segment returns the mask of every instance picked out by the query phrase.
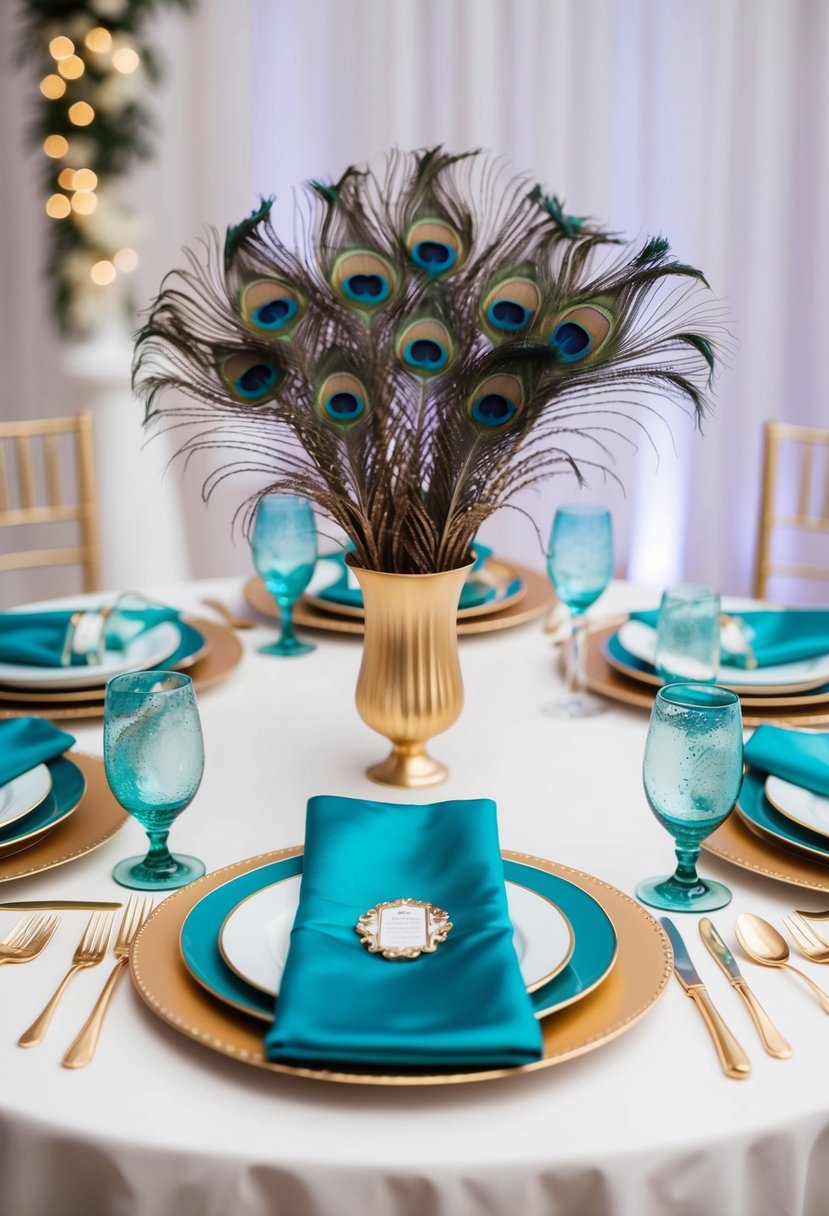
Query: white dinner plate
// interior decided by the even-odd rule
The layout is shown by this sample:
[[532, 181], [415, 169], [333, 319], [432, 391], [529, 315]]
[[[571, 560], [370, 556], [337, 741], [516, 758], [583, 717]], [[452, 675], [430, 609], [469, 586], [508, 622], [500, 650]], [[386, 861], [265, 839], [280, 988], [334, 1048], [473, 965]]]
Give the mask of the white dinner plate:
[[36, 766], [24, 773], [0, 786], [0, 829], [6, 828], [36, 808], [48, 795], [52, 788], [52, 777], [48, 766], [44, 763]]
[[0, 663], [0, 683], [9, 687], [50, 689], [73, 689], [103, 687], [109, 679], [116, 675], [153, 667], [162, 662], [178, 648], [181, 636], [177, 624], [172, 621], [165, 621], [148, 630], [130, 642], [124, 650], [106, 650], [100, 664], [64, 667], [28, 666]]
[[[224, 921], [219, 938], [219, 947], [224, 960], [233, 971], [252, 986], [269, 995], [276, 996], [288, 949], [290, 934], [298, 904], [301, 876], [297, 875], [258, 891], [237, 905]], [[567, 965], [573, 950], [574, 936], [570, 922], [554, 904], [529, 889], [510, 882], [505, 882], [509, 911], [514, 930], [513, 940], [525, 985], [530, 992], [542, 986]]]
[[[829, 682], [829, 654], [808, 659], [753, 669], [744, 669], [730, 664], [721, 664], [716, 682], [738, 693], [785, 687], [789, 692], [807, 691]], [[654, 666], [656, 653], [656, 630], [645, 622], [628, 620], [618, 630], [618, 639], [622, 646], [637, 658]]]
[[770, 776], [765, 783], [765, 795], [772, 806], [787, 818], [829, 839], [829, 798], [806, 789], [776, 776]]

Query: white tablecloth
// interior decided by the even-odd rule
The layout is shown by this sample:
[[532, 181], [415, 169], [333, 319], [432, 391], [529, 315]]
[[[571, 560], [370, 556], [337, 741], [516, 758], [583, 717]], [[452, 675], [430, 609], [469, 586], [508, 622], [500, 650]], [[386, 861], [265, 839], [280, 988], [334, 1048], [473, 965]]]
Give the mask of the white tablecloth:
[[[439, 1089], [362, 1089], [266, 1074], [211, 1053], [155, 1020], [126, 979], [117, 993], [93, 1065], [74, 1073], [58, 1064], [100, 988], [105, 969], [84, 972], [71, 985], [44, 1044], [25, 1052], [14, 1045], [68, 964], [86, 914], [69, 912], [41, 961], [0, 974], [0, 1213], [4, 1216], [265, 1216], [784, 1216], [825, 1216], [829, 1210], [829, 1019], [794, 978], [745, 963], [747, 978], [796, 1051], [789, 1062], [765, 1057], [744, 1007], [699, 943], [695, 917], [680, 918], [685, 938], [716, 1003], [751, 1054], [754, 1074], [739, 1084], [724, 1078], [697, 1012], [675, 981], [649, 1015], [622, 1038], [569, 1064], [508, 1080]], [[614, 707], [601, 718], [563, 723], [541, 715], [540, 707], [561, 689], [549, 640], [537, 624], [460, 644], [467, 701], [461, 719], [432, 749], [451, 769], [449, 782], [412, 800], [486, 795], [497, 799], [502, 843], [588, 870], [631, 893], [638, 878], [671, 869], [672, 842], [654, 821], [643, 798], [640, 767], [647, 722], [645, 714]], [[196, 800], [173, 827], [171, 846], [200, 855], [210, 868], [302, 840], [306, 799], [316, 793], [384, 797], [362, 774], [387, 748], [357, 717], [352, 696], [361, 654], [359, 640], [319, 636], [315, 655], [286, 662], [254, 653], [268, 629], [246, 633], [244, 662], [228, 679], [199, 697], [207, 754], [205, 779]], [[132, 820], [110, 843], [81, 861], [0, 889], [0, 898], [118, 898], [124, 894], [108, 876], [117, 859], [143, 849], [143, 831]], [[749, 909], [776, 918], [793, 906], [819, 907], [828, 901], [705, 859], [705, 869], [733, 886], [733, 905], [713, 917], [731, 944], [736, 912]], [[241, 605], [237, 581], [219, 581], [156, 590], [171, 602], [197, 609], [201, 594], [217, 593]], [[596, 612], [654, 602], [618, 583], [607, 592]], [[100, 753], [101, 729], [98, 722], [77, 728], [78, 747]], [[6, 932], [17, 914], [0, 912], [0, 931]]]

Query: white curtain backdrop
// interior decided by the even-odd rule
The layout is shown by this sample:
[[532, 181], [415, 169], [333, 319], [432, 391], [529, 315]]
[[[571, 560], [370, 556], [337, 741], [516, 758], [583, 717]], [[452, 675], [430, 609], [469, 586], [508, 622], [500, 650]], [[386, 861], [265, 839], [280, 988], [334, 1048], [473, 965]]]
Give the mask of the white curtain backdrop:
[[[614, 510], [620, 572], [655, 585], [683, 577], [705, 580], [729, 592], [747, 591], [753, 559], [759, 488], [761, 426], [768, 417], [829, 427], [825, 294], [829, 280], [829, 6], [821, 0], [381, 0], [202, 0], [191, 19], [166, 14], [156, 25], [168, 68], [166, 86], [156, 101], [162, 132], [157, 161], [142, 170], [130, 192], [142, 204], [149, 230], [137, 287], [143, 304], [207, 222], [223, 227], [249, 211], [260, 195], [277, 194], [277, 223], [290, 234], [293, 186], [307, 177], [337, 176], [348, 163], [372, 159], [390, 146], [490, 147], [564, 198], [571, 213], [594, 216], [632, 237], [665, 232], [681, 260], [702, 266], [725, 309], [737, 351], [719, 380], [717, 409], [700, 436], [685, 418], [671, 410], [671, 429], [653, 427], [660, 459], [644, 444], [636, 454], [620, 448], [617, 471], [627, 491], [595, 478], [586, 494]], [[17, 71], [0, 78], [6, 126], [2, 162], [19, 166], [3, 183], [2, 261], [5, 281], [1, 350], [6, 368], [3, 414], [31, 415], [64, 409], [60, 382], [49, 368], [51, 344], [36, 267], [43, 224], [33, 161], [21, 159], [25, 76]], [[244, 570], [248, 560], [243, 544], [230, 539], [230, 516], [250, 487], [237, 482], [205, 511], [198, 496], [204, 465], [190, 470], [179, 487], [194, 573]], [[491, 522], [483, 536], [500, 550], [540, 565], [538, 540], [523, 518], [507, 511]], [[573, 481], [561, 477], [526, 503], [545, 533], [556, 504], [574, 497]]]

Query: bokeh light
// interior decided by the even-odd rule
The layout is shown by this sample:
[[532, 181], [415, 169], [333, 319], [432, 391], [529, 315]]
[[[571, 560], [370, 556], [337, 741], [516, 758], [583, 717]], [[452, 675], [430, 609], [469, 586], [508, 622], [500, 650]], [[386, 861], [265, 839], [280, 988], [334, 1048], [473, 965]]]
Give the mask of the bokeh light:
[[76, 171], [69, 167], [62, 169], [58, 177], [58, 183], [64, 190], [71, 190], [73, 187], [74, 177]]
[[130, 248], [124, 248], [115, 253], [113, 261], [118, 270], [124, 273], [130, 273], [138, 266], [138, 255], [136, 251]]
[[116, 278], [116, 269], [112, 262], [105, 259], [94, 264], [90, 270], [90, 276], [95, 283], [102, 286], [110, 284]]
[[65, 36], [57, 36], [50, 41], [49, 46], [50, 53], [55, 60], [60, 61], [74, 54], [75, 48], [74, 44], [71, 39]]
[[73, 171], [71, 186], [75, 191], [92, 191], [97, 187], [98, 181], [98, 177], [91, 169], [85, 168], [81, 168]]
[[115, 51], [112, 58], [113, 66], [120, 72], [124, 74], [128, 74], [134, 71], [139, 65], [140, 60], [138, 55], [135, 50], [129, 47], [122, 47]]
[[97, 198], [95, 194], [90, 191], [79, 191], [73, 194], [71, 201], [71, 207], [77, 214], [84, 215], [89, 215], [93, 213], [97, 206]]
[[85, 66], [83, 60], [75, 54], [70, 56], [58, 62], [58, 71], [63, 78], [71, 80], [76, 79], [82, 76], [85, 70]]
[[66, 90], [66, 83], [60, 76], [53, 74], [49, 74], [40, 82], [40, 90], [44, 97], [51, 100], [56, 100], [63, 96]]
[[86, 102], [80, 101], [70, 106], [68, 112], [69, 119], [74, 125], [81, 126], [87, 126], [94, 120], [95, 114], [93, 107]]
[[98, 53], [103, 53], [109, 50], [112, 43], [112, 37], [109, 31], [103, 27], [96, 27], [86, 33], [85, 40], [85, 44], [89, 50]]
[[64, 194], [55, 193], [46, 201], [46, 214], [52, 218], [59, 219], [64, 218], [69, 215], [71, 208], [69, 200]]
[[65, 155], [68, 149], [68, 141], [62, 135], [50, 135], [44, 140], [43, 149], [46, 155], [52, 158], [59, 158]]

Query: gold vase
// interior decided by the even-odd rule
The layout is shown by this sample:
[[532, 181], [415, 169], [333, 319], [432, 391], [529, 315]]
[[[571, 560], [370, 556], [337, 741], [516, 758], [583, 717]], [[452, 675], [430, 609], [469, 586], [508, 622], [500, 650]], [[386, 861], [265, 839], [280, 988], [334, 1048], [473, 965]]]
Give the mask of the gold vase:
[[365, 619], [364, 648], [355, 696], [357, 711], [369, 727], [391, 740], [392, 750], [386, 761], [368, 768], [367, 775], [377, 783], [406, 788], [427, 787], [444, 781], [449, 771], [426, 752], [427, 741], [447, 729], [458, 719], [464, 701], [457, 643], [457, 611], [460, 594], [471, 565], [442, 573], [422, 575], [399, 575], [363, 569], [352, 562], [351, 555], [346, 559], [362, 589]]

